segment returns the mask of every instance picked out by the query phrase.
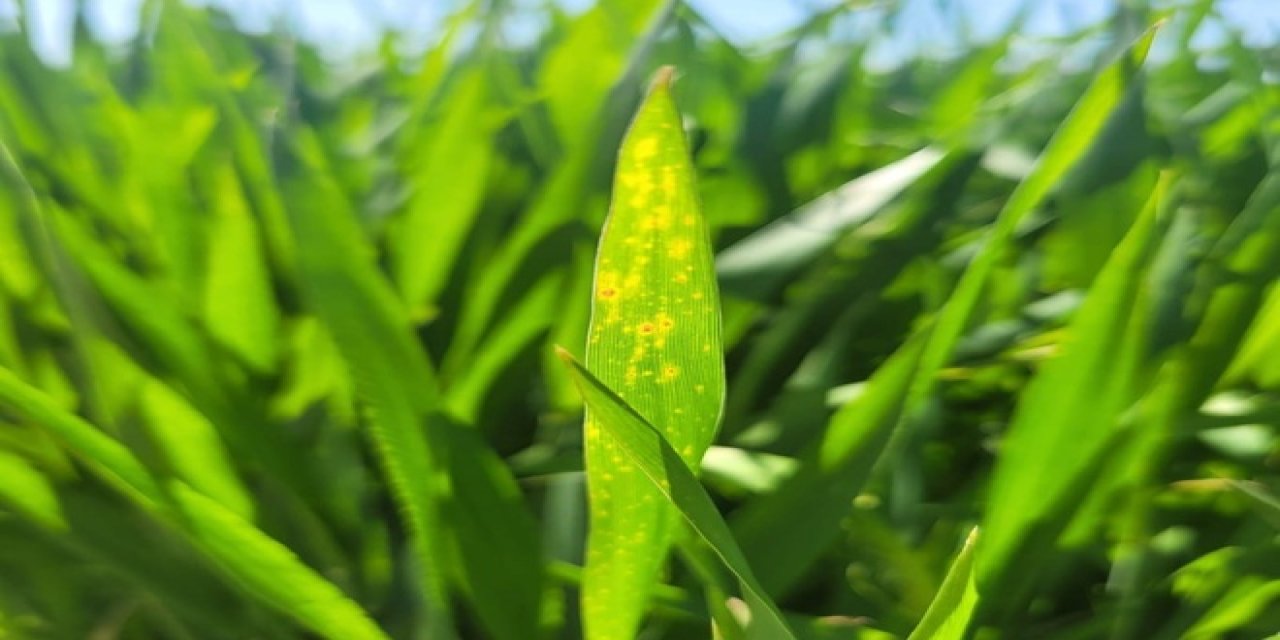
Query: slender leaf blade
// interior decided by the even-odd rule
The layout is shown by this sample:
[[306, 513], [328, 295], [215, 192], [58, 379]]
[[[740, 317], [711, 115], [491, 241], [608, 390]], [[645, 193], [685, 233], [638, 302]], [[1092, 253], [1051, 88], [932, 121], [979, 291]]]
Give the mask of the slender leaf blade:
[[[624, 140], [619, 157], [611, 206], [596, 257], [593, 303], [586, 360], [588, 368], [654, 424], [663, 425], [664, 435], [687, 465], [695, 467], [713, 439], [723, 404], [724, 376], [718, 296], [709, 241], [696, 198], [692, 166], [670, 86], [672, 69], [661, 70]], [[674, 535], [674, 513], [625, 455], [620, 445], [588, 410], [585, 425], [585, 450], [590, 516], [583, 594], [583, 614], [587, 637], [592, 640], [633, 637]]]
[[652, 425], [622, 398], [610, 389], [561, 348], [558, 353], [567, 365], [589, 411], [594, 412], [597, 427], [613, 437], [620, 453], [636, 467], [641, 477], [667, 501], [675, 507], [695, 532], [707, 543], [728, 569], [739, 581], [752, 615], [747, 631], [749, 638], [786, 640], [794, 637], [781, 613], [752, 572], [746, 559], [716, 507], [683, 458], [663, 435], [664, 430]]
[[970, 533], [964, 545], [952, 564], [939, 590], [924, 616], [907, 640], [962, 640], [979, 599], [973, 572], [975, 544], [980, 532], [975, 527]]

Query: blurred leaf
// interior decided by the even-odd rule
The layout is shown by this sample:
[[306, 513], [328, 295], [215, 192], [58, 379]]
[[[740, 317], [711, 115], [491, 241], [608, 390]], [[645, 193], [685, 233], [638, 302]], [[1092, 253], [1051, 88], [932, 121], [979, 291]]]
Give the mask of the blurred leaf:
[[169, 486], [174, 499], [196, 544], [241, 586], [263, 601], [286, 613], [321, 636], [334, 639], [382, 639], [387, 637], [360, 608], [339, 590], [303, 564], [288, 548], [273, 540], [218, 503], [176, 480]]
[[771, 298], [794, 272], [808, 263], [850, 229], [867, 223], [888, 204], [940, 162], [945, 155], [939, 150], [926, 147], [900, 160], [855, 179], [803, 206], [791, 214], [773, 222], [721, 251], [717, 256], [717, 272], [726, 292], [737, 296], [759, 300]]
[[143, 418], [158, 446], [164, 453], [176, 476], [243, 519], [252, 520], [255, 509], [251, 495], [239, 479], [215, 428], [206, 418], [187, 403], [175, 392], [156, 380], [149, 379], [142, 383], [139, 393], [139, 402]]
[[67, 530], [68, 525], [62, 511], [61, 505], [53, 486], [45, 476], [23, 458], [0, 448], [0, 477], [4, 477], [4, 482], [0, 483], [0, 499], [44, 528], [53, 531]]
[[126, 447], [86, 422], [60, 408], [49, 396], [24, 382], [7, 369], [0, 367], [0, 404], [29, 421], [52, 433], [85, 464], [108, 483], [149, 509], [158, 511], [166, 501], [152, 476]]
[[203, 304], [203, 317], [211, 335], [234, 353], [257, 372], [268, 372], [274, 370], [279, 355], [277, 351], [280, 316], [272, 290], [270, 273], [258, 228], [244, 199], [240, 182], [231, 167], [221, 164], [211, 178], [210, 196], [216, 204], [217, 210], [210, 220], [208, 259]]
[[1156, 33], [1156, 27], [1152, 27], [1127, 50], [1098, 74], [1058, 128], [1031, 171], [1009, 197], [977, 255], [973, 258], [940, 311], [920, 369], [917, 395], [932, 386], [935, 373], [946, 364], [957, 341], [966, 329], [986, 283], [1008, 246], [1019, 225], [1041, 202], [1063, 177], [1071, 166], [1084, 155], [1107, 121], [1107, 117], [1122, 99], [1136, 69], [1145, 59]]
[[490, 137], [495, 117], [488, 111], [487, 78], [474, 70], [460, 78], [442, 109], [444, 116], [433, 126], [425, 128], [432, 135], [422, 137], [417, 155], [409, 165], [415, 174], [410, 182], [413, 191], [407, 204], [407, 210], [390, 237], [397, 284], [408, 305], [414, 309], [434, 303], [455, 268], [455, 262], [482, 203], [492, 148]]
[[1142, 272], [1163, 225], [1157, 216], [1163, 208], [1167, 179], [1158, 185], [1139, 217], [1100, 273], [1066, 331], [1068, 337], [1062, 355], [1044, 364], [1022, 395], [1002, 445], [993, 477], [983, 524], [983, 537], [977, 561], [977, 579], [981, 589], [1016, 597], [1004, 580], [1014, 574], [1028, 577], [1033, 569], [1025, 554], [1041, 553], [1052, 544], [1067, 518], [1086, 492], [1098, 464], [1125, 429], [1121, 414], [1133, 400], [1144, 353], [1141, 336], [1146, 324]]
[[[299, 272], [308, 301], [334, 337], [354, 379], [356, 391], [368, 410], [369, 434], [411, 533], [433, 633], [453, 635], [444, 581], [449, 562], [449, 535], [461, 550], [470, 598], [489, 631], [502, 638], [520, 637], [535, 626], [542, 592], [540, 563], [532, 530], [512, 501], [513, 481], [504, 467], [486, 464], [487, 473], [448, 474], [451, 456], [483, 462], [491, 453], [445, 428], [436, 414], [440, 403], [436, 380], [427, 357], [415, 340], [408, 314], [369, 258], [369, 249], [349, 212], [334, 205], [341, 202], [321, 152], [310, 144], [296, 149], [308, 169], [293, 186], [299, 190], [289, 213], [295, 231]], [[459, 509], [487, 509], [487, 519], [472, 528], [470, 519], [444, 517], [445, 512], [457, 516]], [[496, 529], [506, 534], [496, 538], [483, 532]], [[299, 142], [315, 142], [303, 136]]]

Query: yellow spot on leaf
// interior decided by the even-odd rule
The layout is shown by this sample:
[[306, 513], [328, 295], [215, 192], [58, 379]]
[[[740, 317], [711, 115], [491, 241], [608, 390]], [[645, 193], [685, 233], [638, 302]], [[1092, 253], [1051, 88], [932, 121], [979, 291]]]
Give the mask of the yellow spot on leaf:
[[661, 187], [665, 193], [675, 193], [677, 186], [676, 172], [673, 168], [667, 167], [662, 173], [662, 180]]
[[667, 253], [669, 257], [677, 260], [681, 260], [687, 258], [693, 249], [693, 244], [688, 238], [678, 238], [671, 241], [668, 246]]
[[634, 147], [634, 155], [637, 160], [643, 161], [651, 158], [657, 155], [658, 147], [658, 140], [654, 137], [646, 137], [635, 140]]

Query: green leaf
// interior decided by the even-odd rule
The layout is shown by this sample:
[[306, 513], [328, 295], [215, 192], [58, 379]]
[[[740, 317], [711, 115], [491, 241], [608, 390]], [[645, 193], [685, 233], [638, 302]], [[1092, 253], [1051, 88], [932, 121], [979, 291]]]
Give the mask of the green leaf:
[[486, 76], [478, 72], [471, 72], [462, 77], [443, 107], [445, 115], [435, 126], [427, 129], [432, 135], [419, 142], [422, 147], [410, 165], [414, 170], [413, 193], [407, 204], [408, 209], [390, 239], [397, 283], [404, 298], [413, 310], [434, 302], [447, 282], [463, 244], [480, 210], [493, 146], [490, 141], [493, 117], [487, 110]]
[[766, 586], [778, 593], [794, 584], [838, 535], [852, 500], [870, 475], [874, 464], [880, 457], [901, 417], [925, 342], [922, 334], [901, 347], [874, 373], [862, 394], [839, 409], [829, 422], [825, 436], [817, 447], [806, 455], [798, 471], [775, 492], [742, 508], [733, 518], [734, 529]]
[[5, 478], [0, 484], [0, 499], [47, 530], [62, 531], [68, 528], [57, 494], [47, 477], [23, 458], [0, 448], [0, 477]]
[[[445, 580], [452, 543], [460, 552], [465, 571], [460, 582], [490, 633], [499, 638], [521, 638], [536, 625], [542, 594], [541, 560], [532, 523], [528, 519], [509, 471], [481, 441], [450, 427], [438, 414], [442, 403], [431, 361], [415, 338], [409, 315], [370, 258], [371, 252], [352, 212], [343, 205], [321, 151], [310, 136], [302, 136], [297, 151], [309, 170], [293, 185], [297, 190], [289, 215], [295, 233], [299, 275], [307, 301], [331, 333], [352, 374], [356, 391], [368, 410], [369, 433], [394, 496], [407, 521], [412, 538], [433, 633], [452, 634]], [[483, 469], [459, 467], [467, 460]]]
[[[587, 366], [654, 424], [663, 425], [666, 437], [688, 466], [696, 467], [714, 437], [723, 402], [724, 376], [718, 296], [709, 241], [696, 198], [693, 172], [678, 113], [670, 93], [671, 68], [659, 73], [620, 150], [611, 208], [596, 256], [593, 304], [587, 351]], [[583, 615], [589, 640], [633, 637], [674, 535], [674, 513], [622, 453], [620, 446], [588, 410], [585, 426], [585, 452], [590, 512], [590, 522], [583, 590]]]
[[1083, 157], [1108, 120], [1108, 116], [1122, 101], [1137, 69], [1145, 60], [1156, 32], [1153, 26], [1124, 53], [1106, 67], [1093, 81], [1058, 128], [1027, 177], [1019, 184], [1003, 207], [979, 252], [966, 269], [941, 310], [924, 356], [918, 378], [916, 396], [924, 395], [932, 387], [935, 375], [950, 358], [957, 342], [967, 327], [985, 286], [1003, 255], [1009, 248], [1019, 225], [1038, 206], [1078, 160]]
[[224, 164], [211, 171], [209, 194], [217, 209], [210, 221], [207, 273], [203, 301], [203, 317], [212, 337], [232, 352], [257, 372], [269, 372], [273, 370], [279, 355], [277, 334], [280, 320], [271, 284], [271, 278], [259, 228], [248, 208], [241, 185], [232, 167]]
[[223, 506], [247, 520], [252, 520], [255, 509], [251, 495], [239, 479], [214, 425], [173, 390], [157, 380], [148, 378], [143, 381], [139, 393], [139, 402], [143, 419], [158, 448], [163, 452], [174, 474], [204, 494], [219, 501]]
[[332, 335], [354, 379], [357, 393], [368, 408], [368, 433], [393, 496], [406, 523], [417, 564], [426, 614], [435, 633], [452, 633], [443, 572], [446, 564], [439, 513], [442, 469], [440, 445], [429, 440], [423, 423], [435, 406], [435, 380], [420, 346], [413, 341], [410, 318], [370, 259], [371, 252], [351, 210], [342, 206], [342, 196], [329, 176], [327, 161], [313, 136], [299, 136], [297, 153], [307, 170], [297, 178], [288, 214], [298, 263], [296, 267], [305, 300]]
[[1146, 295], [1143, 285], [1144, 268], [1163, 224], [1159, 222], [1167, 180], [1160, 181], [1146, 206], [1106, 264], [1066, 330], [1067, 337], [1060, 356], [1045, 363], [1023, 392], [1002, 445], [993, 477], [983, 524], [983, 540], [977, 564], [979, 586], [1000, 594], [1005, 577], [1031, 575], [1025, 557], [1030, 548], [1052, 544], [1090, 486], [1092, 474], [1125, 428], [1120, 415], [1133, 401], [1145, 349]]
[[119, 442], [78, 417], [61, 409], [52, 398], [23, 381], [6, 368], [0, 367], [0, 405], [52, 433], [83, 462], [108, 483], [143, 506], [155, 511], [161, 509], [165, 499], [152, 476], [130, 451]]
[[[659, 428], [652, 425], [622, 398], [593, 375], [562, 348], [558, 353], [567, 365], [597, 428], [611, 437], [623, 462], [633, 464], [643, 479], [668, 502], [675, 507], [698, 536], [705, 541], [739, 582], [752, 615], [746, 629], [749, 638], [781, 640], [794, 637], [781, 613], [755, 577], [729, 529], [683, 457], [678, 453]], [[645, 540], [632, 540], [637, 544], [644, 544]]]
[[946, 155], [939, 149], [926, 147], [908, 156], [852, 180], [804, 205], [789, 215], [763, 227], [721, 251], [717, 257], [717, 270], [726, 292], [741, 297], [760, 300], [768, 299], [798, 270], [811, 262], [850, 230], [869, 223], [891, 203], [943, 160]]
[[975, 584], [973, 571], [975, 542], [980, 535], [975, 527], [970, 533], [962, 549], [953, 562], [935, 598], [908, 640], [962, 640], [979, 599]]
[[383, 639], [387, 637], [360, 607], [333, 585], [304, 564], [288, 548], [272, 539], [214, 500], [176, 480], [170, 486], [170, 492], [196, 545], [213, 559], [238, 584], [264, 602], [289, 615], [319, 635], [336, 640]]

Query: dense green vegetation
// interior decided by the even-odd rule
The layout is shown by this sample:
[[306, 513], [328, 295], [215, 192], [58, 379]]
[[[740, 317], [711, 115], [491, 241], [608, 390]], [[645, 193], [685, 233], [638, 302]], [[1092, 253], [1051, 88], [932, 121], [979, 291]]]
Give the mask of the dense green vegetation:
[[[1193, 48], [1199, 30], [1223, 23], [1213, 1], [1157, 9], [1126, 1], [1108, 21], [1027, 47], [1020, 18], [995, 40], [973, 41], [958, 17], [956, 56], [917, 55], [890, 69], [869, 63], [900, 17], [899, 5], [841, 6], [754, 50], [739, 49], [679, 0], [601, 0], [583, 13], [467, 1], [426, 48], [392, 32], [373, 53], [342, 61], [282, 33], [250, 34], [219, 12], [156, 0], [144, 3], [141, 35], [121, 46], [100, 43], [80, 20], [71, 65], [49, 65], [34, 54], [20, 21], [0, 35], [0, 638], [640, 638], [1083, 639], [1264, 638], [1280, 631], [1280, 127], [1275, 54], [1232, 33]], [[539, 27], [529, 43], [508, 39], [515, 24]]]

